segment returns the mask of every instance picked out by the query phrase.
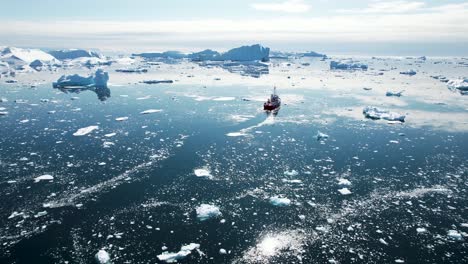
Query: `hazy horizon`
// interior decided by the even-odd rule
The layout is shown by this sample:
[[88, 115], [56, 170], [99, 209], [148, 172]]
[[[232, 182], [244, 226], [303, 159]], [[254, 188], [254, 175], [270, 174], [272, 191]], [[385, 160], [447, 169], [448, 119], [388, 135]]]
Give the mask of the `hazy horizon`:
[[433, 1], [386, 1], [364, 0], [348, 2], [332, 0], [307, 0], [249, 1], [224, 2], [201, 1], [193, 2], [182, 0], [172, 2], [140, 0], [131, 2], [102, 0], [96, 3], [86, 0], [76, 3], [53, 0], [39, 2], [27, 0], [25, 1], [4, 3], [0, 15], [0, 45], [54, 49], [73, 48], [95, 49], [105, 52], [135, 52], [171, 50], [194, 51], [208, 48], [222, 50], [238, 46], [259, 43], [274, 50], [289, 51], [314, 51], [326, 53], [399, 56], [410, 55], [449, 56], [464, 56], [468, 55], [468, 9], [468, 2], [455, 0]]

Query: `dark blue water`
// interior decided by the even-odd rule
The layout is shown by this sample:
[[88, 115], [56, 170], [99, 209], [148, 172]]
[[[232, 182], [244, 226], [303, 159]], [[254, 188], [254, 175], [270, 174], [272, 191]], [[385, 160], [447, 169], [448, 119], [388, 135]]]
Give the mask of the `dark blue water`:
[[[158, 256], [165, 251], [178, 252], [183, 245], [196, 242], [201, 247], [177, 262], [184, 263], [396, 263], [464, 263], [468, 261], [466, 237], [468, 219], [467, 204], [467, 167], [468, 147], [466, 131], [453, 131], [409, 124], [388, 124], [382, 121], [362, 120], [329, 114], [326, 110], [330, 108], [361, 107], [353, 98], [333, 98], [325, 91], [295, 90], [288, 92], [302, 96], [302, 100], [283, 106], [276, 117], [260, 111], [261, 102], [240, 100], [247, 94], [263, 94], [269, 87], [207, 87], [186, 85], [126, 86], [111, 87], [111, 97], [101, 102], [93, 91], [83, 91], [78, 94], [65, 94], [44, 84], [36, 89], [3, 87], [0, 96], [10, 99], [0, 105], [8, 109], [9, 115], [1, 116], [0, 161], [0, 235], [2, 263], [94, 263], [97, 251], [104, 248], [110, 255], [112, 263], [160, 263]], [[204, 221], [197, 219], [195, 208], [202, 204], [217, 205], [223, 215]], [[77, 129], [97, 124], [100, 128], [81, 138], [72, 135]], [[235, 97], [225, 101], [208, 100], [196, 101], [190, 95]], [[276, 207], [269, 199], [276, 196], [290, 199], [290, 205]], [[199, 167], [211, 170], [212, 178], [197, 177], [193, 171]], [[54, 180], [35, 183], [33, 178], [46, 174], [54, 175]], [[245, 122], [234, 122], [231, 115], [250, 115]], [[146, 115], [139, 114], [146, 109], [162, 109], [162, 112]], [[246, 136], [231, 137], [226, 134], [246, 130]], [[317, 140], [318, 131], [328, 134], [329, 139]], [[339, 186], [339, 179], [350, 180], [350, 186]], [[410, 106], [423, 109], [429, 105], [416, 102]], [[338, 190], [346, 187], [352, 194], [342, 195]], [[458, 232], [459, 238], [448, 235], [449, 230]], [[28, 103], [15, 103], [14, 99], [23, 99]], [[128, 117], [127, 121], [115, 121], [119, 117]], [[13, 211], [23, 215], [11, 218]], [[225, 249], [228, 254], [220, 254], [220, 249]], [[48, 213], [43, 216], [36, 215], [43, 211]]]

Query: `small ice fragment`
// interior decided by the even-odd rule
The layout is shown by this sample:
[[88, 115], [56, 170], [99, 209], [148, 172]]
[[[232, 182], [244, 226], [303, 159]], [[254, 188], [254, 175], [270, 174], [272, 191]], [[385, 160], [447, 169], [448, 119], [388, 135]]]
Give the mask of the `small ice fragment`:
[[344, 195], [348, 195], [352, 193], [348, 188], [341, 188], [343, 189], [339, 189], [338, 192], [340, 192], [340, 194]]
[[405, 120], [405, 115], [401, 115], [401, 114], [380, 109], [376, 107], [375, 107], [368, 106], [363, 109], [363, 114], [364, 114], [366, 118], [375, 119], [375, 120], [379, 119], [383, 119], [389, 121], [397, 121], [404, 122]]
[[122, 122], [120, 121], [124, 121], [128, 120], [128, 117], [119, 117], [114, 120], [118, 121]]
[[222, 247], [219, 251], [219, 254], [223, 255], [227, 254], [227, 251], [224, 249]]
[[106, 134], [103, 136], [108, 137], [112, 137], [118, 134], [114, 133], [108, 133], [110, 134]]
[[167, 263], [173, 263], [186, 257], [191, 254], [192, 250], [199, 249], [200, 245], [201, 244], [191, 243], [188, 245], [182, 246], [180, 251], [176, 253], [167, 252], [163, 252], [163, 253], [157, 256], [160, 261], [163, 261]]
[[387, 243], [384, 239], [380, 238], [382, 239], [379, 239], [379, 242], [383, 244], [388, 246], [389, 245], [388, 242]]
[[210, 170], [206, 168], [199, 168], [194, 170], [194, 174], [198, 177], [202, 177], [211, 178], [213, 177], [211, 174]]
[[105, 264], [110, 263], [110, 256], [108, 252], [103, 249], [101, 249], [96, 253], [95, 258], [97, 262], [97, 263], [101, 264]]
[[338, 185], [349, 186], [351, 185], [351, 183], [348, 179], [340, 178], [338, 180]]
[[425, 228], [419, 227], [417, 228], [416, 229], [417, 233], [423, 233], [427, 232], [427, 229]]
[[150, 109], [140, 112], [140, 114], [149, 114], [161, 112], [163, 111], [160, 109]]
[[197, 217], [200, 221], [204, 221], [209, 219], [212, 218], [220, 216], [222, 214], [220, 210], [217, 206], [209, 204], [203, 204], [196, 208]]
[[294, 177], [300, 174], [295, 170], [290, 170], [292, 171], [285, 171], [284, 174], [285, 175], [287, 176]]
[[37, 182], [49, 180], [50, 181], [54, 179], [55, 178], [51, 175], [49, 175], [45, 174], [47, 175], [42, 175], [35, 178], [34, 179], [35, 182], [37, 183]]
[[78, 129], [74, 134], [73, 132], [73, 136], [82, 136], [86, 135], [99, 128], [98, 126], [90, 126], [82, 128]]
[[395, 263], [405, 263], [405, 261], [401, 259], [397, 259], [396, 258]]
[[276, 196], [272, 197], [271, 196], [269, 200], [272, 205], [277, 206], [289, 206], [291, 204], [291, 200], [287, 198], [283, 198]]
[[456, 230], [449, 230], [447, 234], [447, 235], [450, 239], [457, 240], [462, 240], [462, 235]]
[[318, 142], [319, 141], [324, 140], [329, 138], [329, 135], [326, 134], [319, 131], [318, 132], [316, 136]]

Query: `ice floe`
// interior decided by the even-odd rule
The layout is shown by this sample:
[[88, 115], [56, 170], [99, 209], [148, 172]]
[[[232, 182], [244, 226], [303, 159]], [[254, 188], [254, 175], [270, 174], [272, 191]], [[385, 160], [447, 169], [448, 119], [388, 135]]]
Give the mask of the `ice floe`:
[[383, 119], [389, 121], [397, 121], [404, 122], [405, 120], [405, 116], [395, 112], [390, 112], [390, 111], [377, 108], [377, 107], [368, 106], [363, 109], [363, 114], [364, 114], [366, 118], [375, 119]]
[[45, 174], [47, 175], [42, 175], [35, 178], [34, 177], [34, 182], [37, 182], [35, 183], [42, 181], [51, 181], [55, 178], [51, 175]]
[[179, 260], [183, 259], [192, 253], [193, 250], [197, 250], [200, 248], [200, 244], [194, 243], [190, 243], [190, 244], [182, 246], [180, 250], [181, 251], [179, 251], [175, 253], [168, 252], [164, 252], [161, 254], [157, 256], [160, 261], [163, 261], [167, 263], [174, 263], [178, 261]]
[[109, 264], [110, 262], [110, 256], [108, 252], [103, 249], [102, 249], [98, 251], [95, 256], [96, 262], [100, 264]]
[[463, 78], [465, 79], [460, 79], [450, 80], [447, 82], [447, 86], [452, 90], [457, 90], [461, 93], [464, 94], [468, 94], [468, 78]]
[[343, 195], [349, 195], [353, 193], [347, 188], [340, 188], [342, 189], [338, 189], [338, 192]]
[[196, 210], [197, 218], [201, 221], [203, 221], [220, 216], [222, 214], [219, 208], [219, 207], [216, 206], [211, 204], [202, 204], [196, 208]]
[[275, 206], [289, 206], [291, 204], [291, 200], [287, 198], [276, 196], [274, 196], [269, 198], [270, 203]]
[[144, 115], [147, 114], [158, 113], [164, 111], [160, 109], [149, 109], [141, 112], [139, 113]]
[[400, 74], [405, 75], [407, 75], [412, 76], [417, 74], [418, 73], [414, 70], [407, 70], [409, 71], [404, 71], [400, 72]]
[[93, 126], [95, 125], [91, 126], [90, 126], [78, 129], [74, 134], [73, 132], [73, 136], [82, 136], [86, 135], [99, 128], [99, 126]]
[[212, 178], [213, 177], [210, 170], [207, 168], [199, 168], [194, 170], [194, 174], [198, 177]]

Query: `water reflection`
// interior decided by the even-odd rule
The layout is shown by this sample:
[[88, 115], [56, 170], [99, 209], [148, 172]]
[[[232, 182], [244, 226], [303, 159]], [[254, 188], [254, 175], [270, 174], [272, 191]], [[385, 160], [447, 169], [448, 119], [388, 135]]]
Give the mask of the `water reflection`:
[[109, 98], [111, 97], [111, 92], [109, 88], [107, 87], [93, 87], [85, 88], [81, 87], [77, 88], [58, 88], [58, 87], [54, 89], [56, 89], [60, 90], [62, 92], [67, 94], [71, 93], [75, 93], [78, 94], [84, 91], [91, 91], [95, 93], [100, 101], [105, 101]]

